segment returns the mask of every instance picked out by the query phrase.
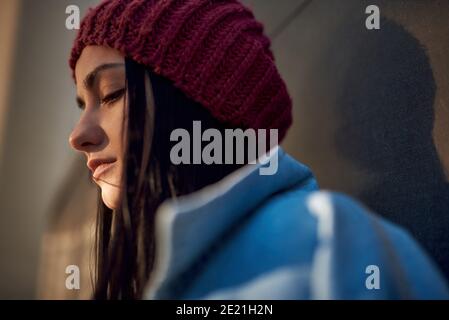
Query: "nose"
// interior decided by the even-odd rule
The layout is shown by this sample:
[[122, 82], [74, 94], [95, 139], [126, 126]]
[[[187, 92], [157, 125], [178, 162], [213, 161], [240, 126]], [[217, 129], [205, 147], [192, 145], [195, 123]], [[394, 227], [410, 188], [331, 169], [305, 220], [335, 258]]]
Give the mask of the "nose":
[[73, 130], [69, 137], [69, 142], [72, 148], [78, 151], [85, 152], [89, 152], [94, 150], [103, 144], [105, 137], [104, 131], [101, 127], [93, 114], [85, 112]]

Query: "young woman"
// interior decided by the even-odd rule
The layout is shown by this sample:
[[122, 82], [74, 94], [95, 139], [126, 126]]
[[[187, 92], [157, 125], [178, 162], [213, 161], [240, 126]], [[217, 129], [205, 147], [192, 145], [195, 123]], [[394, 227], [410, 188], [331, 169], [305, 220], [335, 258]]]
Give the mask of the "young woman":
[[291, 102], [285, 85], [276, 68], [268, 39], [250, 11], [237, 1], [183, 0], [109, 0], [90, 10], [83, 21], [72, 51], [70, 62], [77, 89], [77, 98], [82, 114], [70, 137], [72, 147], [85, 154], [88, 166], [101, 194], [98, 213], [95, 299], [159, 298], [322, 299], [356, 298], [449, 298], [444, 280], [431, 261], [405, 232], [370, 213], [347, 197], [319, 191], [314, 178], [309, 169], [288, 156], [277, 145], [284, 137], [291, 122]]

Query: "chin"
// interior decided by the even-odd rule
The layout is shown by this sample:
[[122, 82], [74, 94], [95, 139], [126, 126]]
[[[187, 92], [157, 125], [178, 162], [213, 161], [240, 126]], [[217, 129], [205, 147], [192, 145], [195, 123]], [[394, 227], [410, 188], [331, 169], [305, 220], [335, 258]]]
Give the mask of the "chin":
[[119, 188], [108, 185], [103, 184], [102, 182], [100, 186], [101, 190], [101, 193], [102, 199], [105, 205], [109, 208], [113, 210], [117, 209], [119, 207], [120, 203], [120, 192]]

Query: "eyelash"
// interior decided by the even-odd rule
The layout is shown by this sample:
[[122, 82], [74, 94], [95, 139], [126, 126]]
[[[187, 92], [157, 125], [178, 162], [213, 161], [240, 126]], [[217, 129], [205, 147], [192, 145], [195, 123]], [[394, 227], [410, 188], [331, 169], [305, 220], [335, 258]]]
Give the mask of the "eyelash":
[[[110, 104], [118, 100], [125, 94], [126, 90], [126, 88], [122, 88], [107, 95], [101, 100], [101, 104]], [[77, 104], [79, 109], [84, 110], [85, 108], [84, 100], [83, 102], [81, 99], [77, 99]]]
[[101, 101], [101, 104], [110, 104], [120, 99], [124, 94], [126, 90], [127, 89], [123, 88], [106, 95]]

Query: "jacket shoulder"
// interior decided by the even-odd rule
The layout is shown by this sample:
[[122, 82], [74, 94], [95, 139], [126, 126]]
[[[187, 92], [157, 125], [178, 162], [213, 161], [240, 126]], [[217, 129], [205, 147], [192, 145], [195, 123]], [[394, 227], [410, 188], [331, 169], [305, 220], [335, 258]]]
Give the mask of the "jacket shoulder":
[[[266, 293], [273, 298], [288, 299], [301, 299], [305, 298], [334, 299], [449, 298], [445, 282], [433, 263], [421, 248], [406, 231], [372, 213], [358, 202], [347, 196], [336, 193], [298, 189], [279, 194], [271, 198], [258, 208], [254, 214], [241, 223], [231, 238], [223, 244], [213, 260], [210, 270], [220, 270], [233, 279], [216, 287], [229, 288], [214, 296], [223, 297], [252, 298], [258, 288], [268, 285], [279, 289]], [[373, 270], [379, 273], [379, 283], [369, 283]]]

